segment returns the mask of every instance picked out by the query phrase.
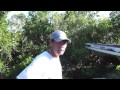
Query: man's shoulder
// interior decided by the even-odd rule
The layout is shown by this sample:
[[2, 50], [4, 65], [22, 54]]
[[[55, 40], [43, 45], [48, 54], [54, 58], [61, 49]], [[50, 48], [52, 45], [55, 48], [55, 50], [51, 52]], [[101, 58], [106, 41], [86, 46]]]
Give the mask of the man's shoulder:
[[33, 61], [36, 62], [45, 62], [49, 60], [51, 58], [48, 52], [47, 51], [43, 51], [43, 52], [35, 57]]
[[41, 52], [43, 53], [38, 54], [35, 58], [35, 59], [40, 58], [47, 57], [48, 56], [48, 52], [46, 51]]

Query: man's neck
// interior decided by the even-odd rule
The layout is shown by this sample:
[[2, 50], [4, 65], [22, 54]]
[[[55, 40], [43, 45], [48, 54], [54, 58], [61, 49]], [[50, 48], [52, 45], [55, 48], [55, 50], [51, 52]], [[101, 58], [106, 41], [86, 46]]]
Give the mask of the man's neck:
[[48, 50], [49, 54], [51, 54], [53, 57], [58, 58], [59, 58], [59, 55], [55, 54], [51, 49]]

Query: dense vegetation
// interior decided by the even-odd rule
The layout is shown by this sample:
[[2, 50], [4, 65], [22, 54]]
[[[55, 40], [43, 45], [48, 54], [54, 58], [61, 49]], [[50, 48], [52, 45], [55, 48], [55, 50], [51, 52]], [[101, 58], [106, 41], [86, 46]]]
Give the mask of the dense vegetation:
[[29, 14], [27, 18], [24, 14], [13, 15], [10, 19], [6, 19], [9, 12], [5, 11], [0, 11], [0, 77], [1, 79], [5, 79], [16, 78], [17, 75], [32, 61], [34, 57], [43, 51], [48, 49], [47, 48], [49, 36], [52, 31], [56, 29], [60, 29], [64, 31], [65, 31], [72, 41], [72, 43], [68, 45], [68, 46], [65, 53], [61, 58], [61, 62], [63, 67], [63, 77], [66, 78], [70, 78], [74, 79], [77, 78], [82, 79], [98, 77], [115, 78], [119, 78], [119, 76], [120, 75], [116, 76], [112, 74], [107, 74], [113, 72], [119, 74], [119, 64], [116, 68], [109, 69], [107, 68], [99, 62], [101, 59], [100, 57], [92, 53], [88, 50], [85, 48], [85, 44], [89, 42], [94, 43], [103, 43], [120, 44], [120, 12], [118, 11], [112, 11], [109, 18], [97, 18], [97, 19], [94, 17], [100, 17], [97, 15], [99, 11], [67, 11], [64, 13], [60, 14], [56, 12], [57, 13], [52, 14], [52, 11], [29, 11]]

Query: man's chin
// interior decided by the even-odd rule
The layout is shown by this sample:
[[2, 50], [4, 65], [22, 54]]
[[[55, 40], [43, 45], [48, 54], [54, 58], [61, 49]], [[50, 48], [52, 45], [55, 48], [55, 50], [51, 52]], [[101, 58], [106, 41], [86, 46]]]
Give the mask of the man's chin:
[[64, 53], [64, 51], [60, 51], [59, 54], [59, 55], [63, 55]]

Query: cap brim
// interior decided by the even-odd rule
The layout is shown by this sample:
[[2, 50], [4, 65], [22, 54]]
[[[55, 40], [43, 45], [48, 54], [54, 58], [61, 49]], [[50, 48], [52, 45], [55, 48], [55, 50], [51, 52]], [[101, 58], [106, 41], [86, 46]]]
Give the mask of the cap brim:
[[69, 39], [64, 39], [68, 41], [68, 43], [71, 43], [71, 40]]
[[69, 44], [70, 42], [71, 44], [71, 40], [67, 38], [65, 39], [53, 39], [57, 42], [61, 42], [59, 41], [67, 40]]

